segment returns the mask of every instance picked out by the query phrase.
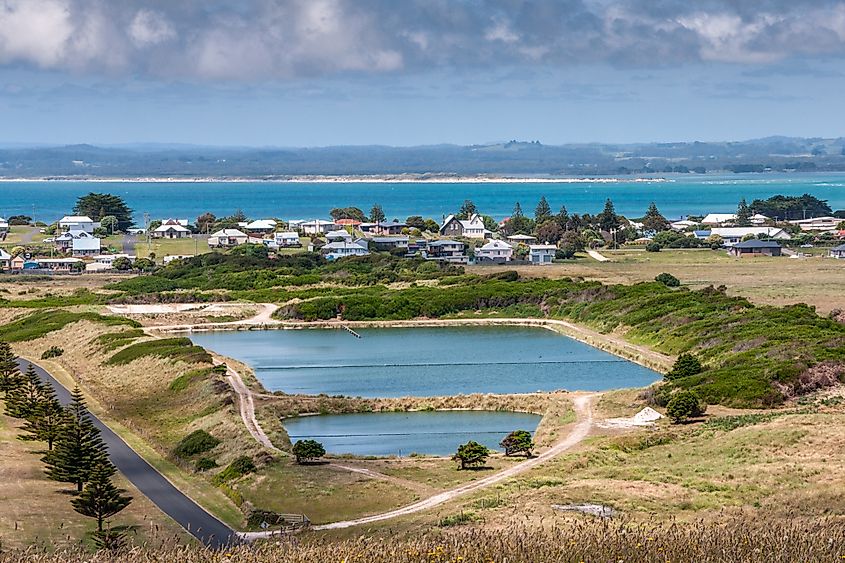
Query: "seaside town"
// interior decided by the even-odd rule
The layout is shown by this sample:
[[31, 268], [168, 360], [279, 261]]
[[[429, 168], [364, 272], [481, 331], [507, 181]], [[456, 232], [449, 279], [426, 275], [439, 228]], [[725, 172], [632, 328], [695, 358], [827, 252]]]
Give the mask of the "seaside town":
[[[485, 215], [468, 199], [455, 213], [442, 217], [440, 222], [417, 215], [389, 220], [380, 205], [373, 205], [368, 214], [356, 207], [333, 208], [327, 218], [311, 219], [248, 218], [240, 211], [221, 219], [208, 212], [195, 219], [164, 217], [139, 227], [132, 222], [132, 213], [116, 195], [94, 193], [81, 197], [76, 209], [95, 208], [99, 213], [65, 215], [49, 225], [21, 215], [0, 219], [0, 268], [13, 272], [87, 273], [149, 271], [158, 266], [211, 251], [220, 251], [250, 244], [264, 246], [269, 253], [316, 252], [331, 260], [379, 252], [456, 264], [515, 264], [546, 265], [584, 254], [600, 262], [606, 260], [600, 250], [626, 248], [657, 252], [664, 248], [711, 248], [738, 258], [762, 256], [800, 258], [811, 248], [823, 247], [830, 258], [845, 258], [845, 215], [812, 196], [791, 197], [779, 196], [749, 204], [743, 199], [734, 212], [721, 211], [669, 220], [652, 203], [641, 218], [627, 218], [617, 214], [610, 198], [599, 214], [569, 214], [564, 205], [555, 214], [544, 196], [529, 214], [516, 202], [512, 215], [500, 221]], [[774, 210], [782, 215], [762, 213], [758, 210]]]

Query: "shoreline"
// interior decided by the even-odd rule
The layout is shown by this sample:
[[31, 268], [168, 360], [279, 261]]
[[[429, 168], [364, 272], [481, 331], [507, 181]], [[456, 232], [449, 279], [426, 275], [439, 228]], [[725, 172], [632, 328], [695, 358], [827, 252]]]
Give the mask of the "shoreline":
[[350, 184], [372, 183], [399, 184], [523, 184], [529, 183], [556, 184], [601, 183], [671, 183], [675, 180], [659, 177], [633, 177], [629, 178], [609, 177], [544, 177], [502, 176], [392, 175], [363, 176], [357, 175], [330, 176], [306, 176], [250, 177], [75, 177], [71, 176], [22, 178], [0, 178], [0, 183], [141, 183], [267, 183], [290, 184], [314, 184], [327, 183]]

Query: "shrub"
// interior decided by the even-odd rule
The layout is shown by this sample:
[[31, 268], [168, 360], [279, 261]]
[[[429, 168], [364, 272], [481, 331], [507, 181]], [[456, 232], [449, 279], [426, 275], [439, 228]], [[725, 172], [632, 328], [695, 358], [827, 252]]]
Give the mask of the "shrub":
[[668, 287], [676, 287], [680, 286], [680, 280], [671, 274], [665, 272], [660, 274], [655, 277], [655, 281], [663, 284]]
[[219, 444], [220, 440], [211, 435], [204, 430], [199, 429], [193, 432], [181, 440], [178, 445], [174, 448], [174, 454], [180, 457], [188, 457], [211, 450]]
[[680, 391], [672, 396], [667, 406], [667, 414], [675, 423], [679, 423], [689, 418], [695, 418], [704, 414], [706, 407], [701, 404], [697, 395], [691, 391]]
[[218, 485], [237, 479], [255, 471], [256, 467], [250, 457], [246, 456], [240, 456], [234, 460], [212, 480], [217, 485]]
[[662, 247], [659, 243], [655, 242], [650, 242], [645, 246], [645, 250], [648, 252], [660, 252]]
[[697, 357], [689, 353], [681, 353], [678, 357], [671, 371], [665, 375], [666, 379], [671, 380], [697, 375], [703, 371], [703, 367]]
[[52, 346], [44, 351], [41, 355], [41, 359], [48, 359], [58, 357], [63, 355], [64, 351], [61, 347], [56, 346]]
[[214, 459], [206, 457], [200, 457], [196, 462], [194, 467], [196, 472], [203, 472], [218, 467], [218, 465]]
[[470, 441], [465, 444], [459, 446], [457, 451], [452, 459], [460, 463], [460, 469], [465, 469], [469, 467], [476, 467], [483, 466], [489, 456], [490, 452], [487, 447], [474, 441]]
[[204, 348], [194, 345], [192, 341], [185, 337], [174, 337], [176, 338], [159, 339], [141, 342], [131, 345], [116, 353], [105, 363], [109, 365], [125, 365], [139, 358], [149, 356], [179, 360], [189, 363], [211, 363], [212, 358]]
[[298, 440], [293, 446], [292, 451], [298, 464], [301, 464], [314, 461], [324, 456], [326, 452], [322, 444], [314, 440]]
[[182, 391], [188, 388], [194, 380], [198, 380], [206, 378], [210, 374], [219, 372], [218, 365], [214, 367], [206, 368], [201, 368], [190, 370], [178, 376], [170, 383], [169, 388], [172, 391], [177, 392]]
[[505, 455], [509, 456], [518, 453], [524, 453], [526, 456], [531, 457], [531, 453], [534, 446], [533, 440], [530, 432], [523, 430], [515, 430], [510, 433], [502, 440], [500, 444], [505, 450]]

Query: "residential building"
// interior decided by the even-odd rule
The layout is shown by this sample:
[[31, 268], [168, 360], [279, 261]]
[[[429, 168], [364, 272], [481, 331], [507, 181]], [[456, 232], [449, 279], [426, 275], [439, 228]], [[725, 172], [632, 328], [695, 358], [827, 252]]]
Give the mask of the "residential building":
[[151, 236], [154, 238], [177, 239], [184, 238], [189, 238], [191, 235], [191, 231], [186, 226], [188, 220], [184, 220], [185, 225], [182, 224], [182, 221], [174, 219], [167, 219], [161, 222], [163, 223], [151, 232]]
[[394, 236], [392, 237], [373, 237], [372, 242], [375, 248], [380, 251], [388, 251], [397, 249], [401, 249], [407, 251], [409, 247], [409, 236]]
[[752, 235], [758, 238], [763, 238], [781, 240], [787, 240], [791, 238], [791, 235], [783, 229], [775, 227], [725, 227], [719, 228], [715, 227], [708, 231], [694, 231], [696, 237], [703, 240], [712, 235], [717, 235], [722, 238], [725, 246], [731, 246], [742, 241], [744, 237]]
[[87, 216], [65, 216], [58, 222], [60, 230], [67, 231], [83, 231], [92, 234], [96, 225], [92, 219]]
[[0, 249], [0, 269], [10, 269], [11, 265], [12, 256], [8, 252], [1, 248]]
[[802, 231], [813, 232], [819, 232], [836, 231], [838, 226], [844, 220], [836, 217], [826, 216], [824, 217], [818, 217], [807, 219], [789, 221], [789, 223], [800, 227]]
[[91, 236], [87, 236], [83, 237], [73, 238], [71, 245], [71, 253], [73, 257], [92, 256], [99, 255], [101, 252], [101, 239]]
[[248, 235], [237, 229], [222, 229], [209, 236], [208, 241], [208, 245], [213, 248], [225, 248], [232, 247], [248, 243]]
[[104, 254], [92, 256], [95, 263], [106, 264], [110, 266], [112, 265], [114, 261], [120, 258], [125, 258], [132, 262], [136, 261], [136, 256], [123, 253], [117, 254]]
[[529, 246], [529, 262], [533, 265], [546, 265], [552, 263], [557, 249], [556, 245], [544, 244], [533, 244]]
[[831, 249], [830, 252], [830, 256], [834, 258], [841, 259], [845, 259], [845, 244], [843, 244], [838, 246]]
[[478, 214], [474, 214], [465, 220], [458, 219], [454, 215], [450, 215], [445, 219], [443, 224], [440, 229], [441, 236], [454, 237], [460, 237], [480, 239], [488, 238], [492, 233], [484, 227], [483, 219]]
[[163, 264], [166, 265], [176, 260], [184, 260], [189, 259], [194, 257], [194, 255], [167, 255], [163, 257]]
[[81, 270], [84, 263], [80, 258], [62, 258], [54, 259], [40, 258], [38, 259], [34, 259], [28, 262], [25, 262], [22, 269], [41, 269], [53, 271], [66, 272], [71, 271], [77, 268]]
[[23, 256], [19, 255], [13, 257], [10, 261], [10, 266], [9, 266], [11, 270], [20, 270], [24, 269], [26, 262]]
[[507, 241], [513, 244], [532, 244], [536, 242], [537, 238], [533, 236], [529, 235], [519, 234], [515, 234], [507, 237]]
[[9, 224], [7, 220], [1, 217], [0, 218], [0, 235], [4, 235], [8, 232], [10, 228]]
[[728, 253], [733, 256], [738, 257], [771, 256], [781, 256], [782, 252], [782, 248], [780, 244], [773, 240], [764, 240], [752, 239], [747, 241], [737, 243], [729, 248]]
[[681, 220], [670, 223], [670, 229], [677, 231], [685, 231], [689, 229], [689, 228], [693, 228], [699, 225], [700, 223], [694, 221], [686, 220]]
[[769, 224], [773, 220], [765, 215], [759, 214], [755, 214], [750, 217], [751, 224], [757, 226]]
[[340, 229], [328, 232], [325, 236], [328, 242], [337, 241], [352, 241], [353, 237], [352, 234], [345, 230]]
[[465, 244], [457, 241], [446, 239], [429, 241], [427, 248], [427, 258], [435, 260], [458, 263], [468, 263], [468, 257], [464, 254]]
[[360, 239], [356, 241], [337, 241], [328, 243], [321, 247], [320, 250], [328, 260], [332, 260], [352, 256], [364, 256], [369, 254], [368, 245], [366, 240]]
[[277, 222], [272, 219], [264, 219], [260, 220], [256, 220], [248, 223], [244, 227], [249, 234], [268, 234], [274, 232], [277, 226]]
[[513, 253], [513, 247], [504, 241], [498, 240], [491, 240], [482, 246], [475, 249], [475, 256], [476, 262], [487, 262], [502, 263], [511, 261]]
[[710, 213], [703, 218], [701, 222], [702, 225], [711, 226], [721, 226], [725, 224], [736, 222], [736, 214], [732, 213]]
[[305, 234], [324, 234], [332, 231], [337, 230], [338, 226], [335, 222], [331, 221], [317, 220], [302, 222], [299, 226], [300, 231]]
[[369, 232], [375, 235], [384, 236], [398, 235], [402, 234], [403, 230], [408, 228], [406, 223], [392, 222], [379, 222], [370, 226]]
[[348, 218], [336, 219], [335, 223], [343, 227], [351, 227], [355, 228], [361, 225], [363, 222], [355, 219]]
[[295, 232], [281, 232], [279, 233], [275, 233], [274, 240], [276, 246], [280, 248], [287, 247], [301, 247], [302, 245], [300, 239], [299, 234]]

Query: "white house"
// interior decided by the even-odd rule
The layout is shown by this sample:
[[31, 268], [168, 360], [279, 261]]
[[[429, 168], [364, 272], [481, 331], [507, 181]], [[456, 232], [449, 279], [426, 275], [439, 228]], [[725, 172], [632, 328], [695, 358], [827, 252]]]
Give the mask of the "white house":
[[[180, 220], [172, 219], [163, 220], [161, 225], [152, 231], [151, 236], [154, 238], [162, 238], [171, 239], [186, 238], [190, 237], [191, 232]], [[187, 224], [187, 220], [185, 220], [185, 224]]]
[[320, 249], [325, 255], [328, 260], [333, 260], [350, 256], [363, 256], [369, 254], [368, 245], [367, 241], [362, 240], [356, 241], [339, 241], [331, 242], [325, 245]]
[[276, 233], [274, 239], [276, 246], [281, 248], [284, 247], [301, 247], [301, 242], [298, 233], [294, 232], [283, 232], [279, 233]]
[[99, 255], [101, 251], [101, 239], [91, 236], [82, 237], [74, 238], [71, 243], [71, 252], [74, 257]]
[[10, 227], [8, 221], [4, 218], [0, 217], [0, 235], [4, 234], [8, 232]]
[[818, 217], [807, 219], [789, 221], [789, 223], [800, 227], [802, 231], [820, 232], [835, 231], [839, 223], [843, 222], [843, 219], [829, 216]]
[[736, 221], [736, 214], [732, 213], [710, 213], [703, 218], [701, 222], [702, 225], [713, 226], [720, 226], [727, 223], [732, 223]]
[[751, 224], [757, 226], [764, 225], [770, 222], [772, 219], [764, 215], [758, 213], [751, 216], [750, 219]]
[[440, 229], [440, 235], [450, 237], [461, 237], [483, 239], [493, 234], [484, 227], [483, 219], [477, 214], [474, 214], [466, 220], [457, 219], [454, 215], [450, 215], [445, 219], [443, 224]]
[[84, 231], [74, 230], [70, 230], [54, 238], [54, 244], [58, 250], [63, 251], [72, 250], [75, 240], [84, 239], [93, 239], [94, 235]]
[[89, 216], [66, 216], [59, 220], [59, 228], [64, 231], [82, 231], [93, 234], [95, 223]]
[[248, 243], [248, 235], [237, 229], [222, 229], [209, 236], [208, 241], [209, 247], [218, 248], [232, 247]]
[[317, 220], [300, 223], [299, 228], [303, 234], [324, 234], [336, 230], [339, 226], [332, 221]]
[[0, 269], [9, 269], [11, 265], [12, 256], [8, 252], [1, 248], [0, 249]]
[[262, 219], [250, 222], [245, 225], [246, 231], [251, 234], [263, 234], [272, 233], [277, 228], [277, 222], [272, 219]]
[[[843, 244], [838, 246], [831, 249], [829, 253], [831, 257], [839, 259], [845, 259], [845, 244]], [[2, 256], [0, 256], [0, 259], [2, 259]]]
[[500, 240], [491, 240], [482, 246], [475, 249], [475, 253], [476, 261], [490, 261], [499, 263], [503, 262], [507, 262], [512, 259], [513, 251], [513, 247], [505, 242]]
[[34, 261], [39, 269], [45, 269], [53, 271], [70, 271], [76, 268], [82, 268], [83, 261], [78, 258], [56, 258], [52, 259], [40, 258], [34, 260]]
[[713, 235], [717, 235], [722, 238], [725, 246], [731, 246], [742, 241], [743, 238], [749, 235], [753, 235], [757, 238], [764, 238], [780, 240], [787, 240], [792, 236], [783, 229], [775, 227], [726, 227], [718, 228], [714, 227], [709, 231], [695, 231], [696, 238], [705, 239]]
[[696, 227], [699, 223], [694, 221], [686, 220], [681, 220], [670, 223], [670, 229], [678, 231], [684, 231], [692, 227]]
[[446, 262], [461, 263], [467, 264], [468, 258], [464, 252], [465, 247], [464, 243], [452, 240], [442, 239], [428, 242], [426, 254], [427, 259], [437, 260]]
[[532, 265], [542, 265], [551, 264], [554, 258], [557, 248], [555, 245], [545, 244], [538, 244], [534, 245], [529, 245], [529, 260]]
[[524, 244], [529, 244], [533, 243], [537, 241], [536, 237], [530, 235], [518, 234], [513, 234], [515, 235], [508, 236], [507, 239], [510, 243], [517, 244], [523, 243]]
[[348, 231], [344, 230], [334, 230], [325, 234], [326, 238], [329, 242], [338, 241], [352, 241], [353, 237]]
[[167, 255], [163, 257], [163, 264], [166, 265], [170, 263], [175, 260], [182, 260], [189, 259], [194, 257], [194, 255]]

